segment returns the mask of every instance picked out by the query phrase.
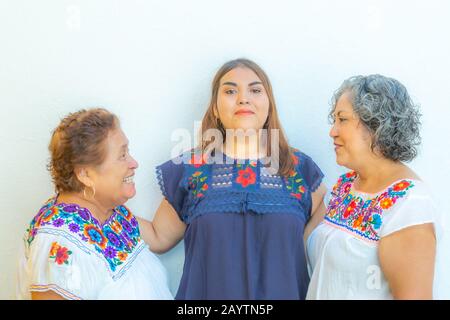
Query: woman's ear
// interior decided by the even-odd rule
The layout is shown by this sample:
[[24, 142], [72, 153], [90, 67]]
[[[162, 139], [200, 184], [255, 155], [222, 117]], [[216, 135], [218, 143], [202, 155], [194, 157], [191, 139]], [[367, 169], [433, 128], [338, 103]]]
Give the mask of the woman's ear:
[[213, 107], [213, 114], [216, 119], [220, 119], [219, 112], [218, 114], [217, 104], [214, 104]]
[[91, 187], [93, 184], [92, 180], [90, 176], [88, 168], [84, 167], [76, 167], [74, 170], [74, 172], [78, 180], [83, 184], [88, 187]]

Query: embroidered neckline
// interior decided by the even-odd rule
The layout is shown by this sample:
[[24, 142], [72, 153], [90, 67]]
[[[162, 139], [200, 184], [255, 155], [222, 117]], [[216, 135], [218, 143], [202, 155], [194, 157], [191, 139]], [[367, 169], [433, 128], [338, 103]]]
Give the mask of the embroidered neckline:
[[114, 213], [106, 220], [104, 224], [99, 224], [98, 220], [93, 217], [89, 210], [76, 204], [56, 203], [56, 197], [53, 197], [42, 207], [32, 221], [27, 231], [28, 233], [27, 243], [30, 245], [38, 232], [43, 232], [48, 229], [56, 230], [69, 239], [73, 238], [81, 240], [80, 242], [91, 248], [105, 258], [111, 271], [115, 272], [117, 267], [125, 263], [129, 255], [131, 255], [140, 242], [140, 234], [137, 220], [125, 206], [119, 206], [114, 209]]
[[403, 198], [412, 187], [414, 187], [413, 179], [400, 179], [392, 183], [384, 190], [377, 193], [372, 197], [366, 199], [360, 195], [358, 191], [352, 192], [353, 183], [357, 176], [355, 172], [349, 172], [339, 178], [333, 189], [332, 196], [329, 202], [324, 220], [325, 222], [336, 226], [348, 232], [355, 234], [361, 238], [370, 242], [376, 242], [380, 239], [379, 232], [381, 228], [384, 211], [389, 209], [396, 203], [398, 199]]
[[75, 203], [57, 202], [57, 197], [59, 196], [56, 196], [54, 200], [53, 205], [54, 205], [60, 208], [65, 207], [63, 208], [73, 207], [79, 209], [73, 213], [80, 214], [81, 211], [85, 217], [86, 216], [85, 220], [90, 221], [97, 225], [97, 226], [101, 228], [109, 223], [114, 219], [117, 214], [117, 209], [115, 208], [111, 211], [113, 211], [109, 217], [102, 223], [96, 218], [94, 216], [88, 208], [84, 207], [81, 206]]
[[[402, 178], [395, 180], [382, 190], [374, 193], [365, 192], [357, 190], [352, 182], [352, 187], [350, 192], [354, 195], [363, 196], [362, 198], [367, 199], [371, 199], [375, 198], [379, 196], [387, 190], [394, 185], [403, 181], [415, 182], [416, 183], [421, 182], [421, 180], [409, 178]], [[357, 176], [357, 174], [356, 174], [352, 181], [353, 183]]]
[[[261, 180], [261, 172], [262, 164], [260, 159], [253, 160], [247, 159], [246, 160], [229, 158], [226, 154], [220, 152], [217, 156], [226, 158], [224, 164], [209, 163], [205, 154], [201, 154], [192, 149], [190, 159], [187, 169], [187, 188], [195, 198], [203, 198], [207, 192], [212, 189], [210, 186], [212, 184], [211, 179], [212, 174], [211, 169], [213, 165], [226, 167], [228, 166], [233, 169], [229, 172], [229, 177], [227, 182], [222, 182], [241, 191], [252, 191], [260, 188]], [[284, 180], [284, 187], [281, 185], [289, 195], [298, 200], [302, 199], [303, 195], [306, 191], [305, 182], [298, 170], [298, 166], [300, 162], [300, 158], [296, 151], [293, 156], [295, 167], [287, 178], [279, 175], [272, 175], [273, 178], [280, 178], [280, 182]], [[230, 159], [235, 160], [231, 163], [226, 163], [226, 159]]]

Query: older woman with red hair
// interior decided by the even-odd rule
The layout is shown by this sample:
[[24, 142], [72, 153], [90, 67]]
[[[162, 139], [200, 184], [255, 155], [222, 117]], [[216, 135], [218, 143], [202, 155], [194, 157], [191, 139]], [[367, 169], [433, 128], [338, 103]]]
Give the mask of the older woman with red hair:
[[137, 219], [124, 204], [135, 195], [134, 175], [138, 164], [129, 153], [127, 139], [116, 116], [104, 109], [98, 108], [76, 112], [65, 117], [54, 131], [49, 147], [51, 155], [49, 167], [57, 194], [48, 200], [42, 207], [32, 221], [24, 238], [23, 252], [20, 256], [18, 298], [27, 299], [173, 299], [168, 287], [165, 269], [141, 237]]

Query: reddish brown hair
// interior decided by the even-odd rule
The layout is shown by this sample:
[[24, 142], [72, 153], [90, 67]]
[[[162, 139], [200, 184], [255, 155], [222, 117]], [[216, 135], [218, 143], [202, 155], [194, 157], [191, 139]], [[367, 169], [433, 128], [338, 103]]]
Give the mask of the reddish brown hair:
[[110, 131], [118, 127], [119, 121], [115, 115], [103, 108], [95, 108], [71, 113], [64, 118], [53, 132], [49, 147], [51, 157], [48, 166], [55, 188], [57, 192], [80, 192], [84, 186], [77, 178], [74, 170], [76, 166], [85, 165], [96, 166], [101, 164], [104, 160], [106, 156], [105, 141]]

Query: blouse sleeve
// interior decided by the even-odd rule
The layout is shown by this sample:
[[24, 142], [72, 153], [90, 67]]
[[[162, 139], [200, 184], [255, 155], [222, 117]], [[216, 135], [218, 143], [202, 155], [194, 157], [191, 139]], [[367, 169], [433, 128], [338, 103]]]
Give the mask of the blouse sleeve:
[[175, 163], [174, 158], [156, 167], [156, 172], [158, 181], [161, 191], [163, 195], [166, 199], [172, 206], [181, 218], [181, 214], [185, 197], [188, 191], [183, 187], [182, 182], [184, 170], [184, 163]]
[[323, 179], [324, 175], [321, 170], [318, 166], [310, 157], [305, 154], [301, 152], [297, 151], [295, 154], [299, 161], [298, 165], [308, 187], [312, 194], [320, 185]]
[[[439, 224], [437, 220], [435, 205], [430, 195], [419, 190], [411, 190], [411, 193], [402, 201], [393, 206], [392, 211], [388, 212], [383, 216], [383, 220], [380, 232], [380, 237], [384, 237], [388, 235], [408, 227], [433, 222], [436, 234], [438, 231]], [[420, 186], [416, 186], [420, 189]]]
[[77, 300], [81, 299], [81, 286], [80, 269], [77, 267], [76, 256], [77, 247], [63, 237], [50, 234], [37, 234], [30, 246], [26, 249], [27, 259], [24, 267], [26, 270], [30, 292], [43, 292], [51, 290], [66, 299], [73, 300]]

